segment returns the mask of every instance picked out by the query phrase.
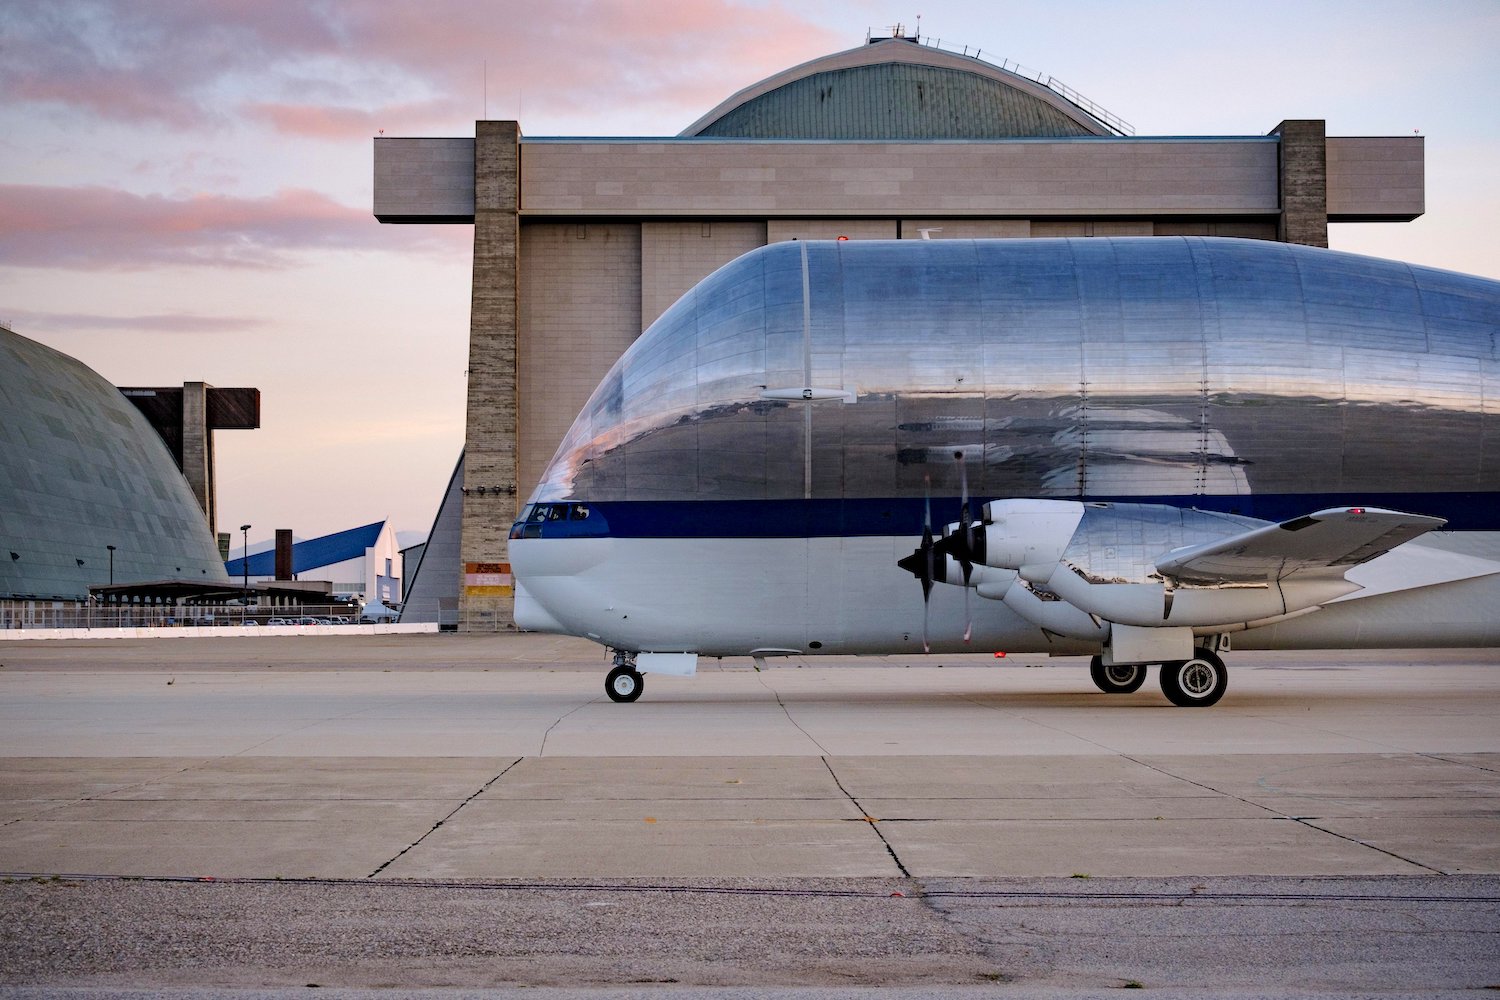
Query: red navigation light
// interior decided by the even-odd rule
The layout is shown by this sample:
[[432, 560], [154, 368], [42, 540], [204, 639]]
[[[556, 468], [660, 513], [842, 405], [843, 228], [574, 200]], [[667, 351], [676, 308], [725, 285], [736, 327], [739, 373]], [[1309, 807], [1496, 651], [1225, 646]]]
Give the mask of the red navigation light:
[[997, 651], [993, 654], [995, 658], [1005, 658], [1007, 655], [1007, 653], [1002, 651]]
[[1365, 508], [1354, 507], [1356, 508], [1350, 508], [1348, 512], [1351, 514], [1360, 515], [1365, 513]]
[[848, 237], [844, 235], [837, 236], [837, 241], [848, 241]]

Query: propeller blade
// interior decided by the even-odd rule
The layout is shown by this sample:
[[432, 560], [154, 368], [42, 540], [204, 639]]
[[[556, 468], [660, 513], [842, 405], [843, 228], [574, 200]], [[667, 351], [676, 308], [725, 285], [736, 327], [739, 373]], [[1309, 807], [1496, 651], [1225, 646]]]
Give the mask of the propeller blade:
[[961, 501], [959, 531], [962, 541], [961, 550], [958, 557], [962, 570], [964, 589], [965, 630], [963, 634], [963, 641], [968, 644], [972, 635], [972, 619], [970, 605], [969, 585], [973, 570], [973, 551], [972, 520], [969, 501], [966, 468], [963, 451], [955, 451], [954, 456], [959, 465], [961, 484]]
[[930, 596], [934, 580], [935, 558], [931, 524], [930, 477], [924, 475], [924, 529], [922, 547], [924, 561], [922, 581], [923, 595], [923, 619], [922, 638], [924, 654], [930, 653], [928, 621], [930, 612]]
[[935, 574], [934, 548], [935, 544], [931, 526], [930, 497], [926, 503], [922, 540], [919, 546], [908, 556], [904, 557], [897, 562], [898, 567], [910, 573], [922, 583], [925, 600], [933, 585]]

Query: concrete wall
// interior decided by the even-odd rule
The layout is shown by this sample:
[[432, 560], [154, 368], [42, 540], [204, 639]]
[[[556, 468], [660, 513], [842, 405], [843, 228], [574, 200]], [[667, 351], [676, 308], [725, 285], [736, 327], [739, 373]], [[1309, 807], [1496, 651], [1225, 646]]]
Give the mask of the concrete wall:
[[57, 639], [161, 639], [167, 638], [204, 639], [228, 639], [239, 637], [310, 635], [380, 635], [434, 633], [440, 631], [437, 623], [398, 624], [381, 623], [357, 625], [261, 626], [182, 627], [58, 628], [0, 629], [0, 641], [13, 641]]
[[475, 140], [468, 138], [385, 138], [374, 139], [374, 215], [382, 222], [423, 222], [472, 221], [474, 216], [475, 176]]
[[1420, 136], [1405, 137], [1331, 137], [1327, 139], [1327, 213], [1331, 222], [1390, 221], [1411, 221], [1425, 212], [1425, 140]]
[[1327, 177], [1325, 123], [1320, 120], [1288, 120], [1278, 125], [1275, 132], [1279, 137], [1279, 179], [1281, 210], [1278, 227], [1278, 239], [1287, 242], [1323, 247], [1328, 247]]
[[521, 229], [519, 340], [519, 502], [524, 502], [571, 423], [612, 363], [641, 332], [642, 233], [640, 224], [528, 224]]
[[474, 243], [461, 548], [465, 583], [460, 592], [460, 625], [476, 630], [503, 628], [511, 619], [507, 533], [516, 511], [517, 351], [517, 276], [519, 181], [519, 129], [516, 122], [476, 122]]
[[840, 219], [788, 219], [770, 220], [767, 224], [767, 243], [775, 243], [796, 240], [830, 240], [840, 238], [890, 240], [898, 238], [898, 222], [894, 220], [844, 218]]
[[[762, 216], [779, 213], [929, 214], [941, 217], [973, 211], [1022, 216], [1278, 212], [1277, 157], [1273, 139], [1187, 140], [1114, 139], [961, 144], [673, 143], [668, 140], [523, 141], [521, 155], [525, 165], [524, 213], [563, 214]], [[374, 146], [374, 215], [384, 222], [468, 222], [474, 218], [474, 140], [465, 138], [378, 138]], [[1413, 137], [1330, 137], [1326, 139], [1327, 211], [1334, 221], [1410, 221], [1425, 212], [1424, 139]]]
[[763, 222], [694, 221], [690, 222], [646, 222], [641, 224], [640, 327], [643, 331], [692, 286], [722, 265], [767, 242], [767, 225]]
[[1091, 139], [980, 141], [968, 143], [835, 143], [603, 140], [533, 140], [524, 145], [522, 159], [523, 210], [528, 218], [544, 216], [896, 217], [909, 214], [937, 216], [979, 214], [1031, 217], [1055, 215], [1264, 214], [1278, 211], [1276, 139], [1203, 140]]

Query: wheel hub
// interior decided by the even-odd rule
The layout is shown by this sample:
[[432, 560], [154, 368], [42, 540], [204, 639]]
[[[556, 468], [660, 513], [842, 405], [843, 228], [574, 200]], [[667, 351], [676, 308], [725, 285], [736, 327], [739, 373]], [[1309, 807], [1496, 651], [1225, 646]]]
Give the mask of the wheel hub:
[[1180, 686], [1185, 693], [1197, 697], [1201, 697], [1211, 692], [1214, 688], [1216, 679], [1214, 670], [1207, 664], [1198, 660], [1189, 662], [1182, 670], [1180, 676]]

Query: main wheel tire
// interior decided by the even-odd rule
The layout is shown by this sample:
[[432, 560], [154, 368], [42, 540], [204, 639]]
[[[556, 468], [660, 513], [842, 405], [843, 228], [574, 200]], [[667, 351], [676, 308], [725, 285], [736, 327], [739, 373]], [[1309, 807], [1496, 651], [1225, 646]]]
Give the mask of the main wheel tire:
[[1217, 703], [1227, 689], [1227, 668], [1216, 654], [1201, 648], [1196, 650], [1193, 659], [1163, 664], [1160, 675], [1162, 691], [1173, 704], [1180, 707], [1207, 707]]
[[1090, 675], [1093, 682], [1102, 692], [1109, 694], [1126, 694], [1136, 692], [1145, 682], [1147, 668], [1145, 664], [1104, 666], [1101, 656], [1096, 655], [1090, 661]]
[[644, 682], [643, 676], [631, 667], [621, 665], [612, 669], [606, 677], [605, 690], [611, 700], [618, 703], [633, 702], [639, 698], [643, 690]]

